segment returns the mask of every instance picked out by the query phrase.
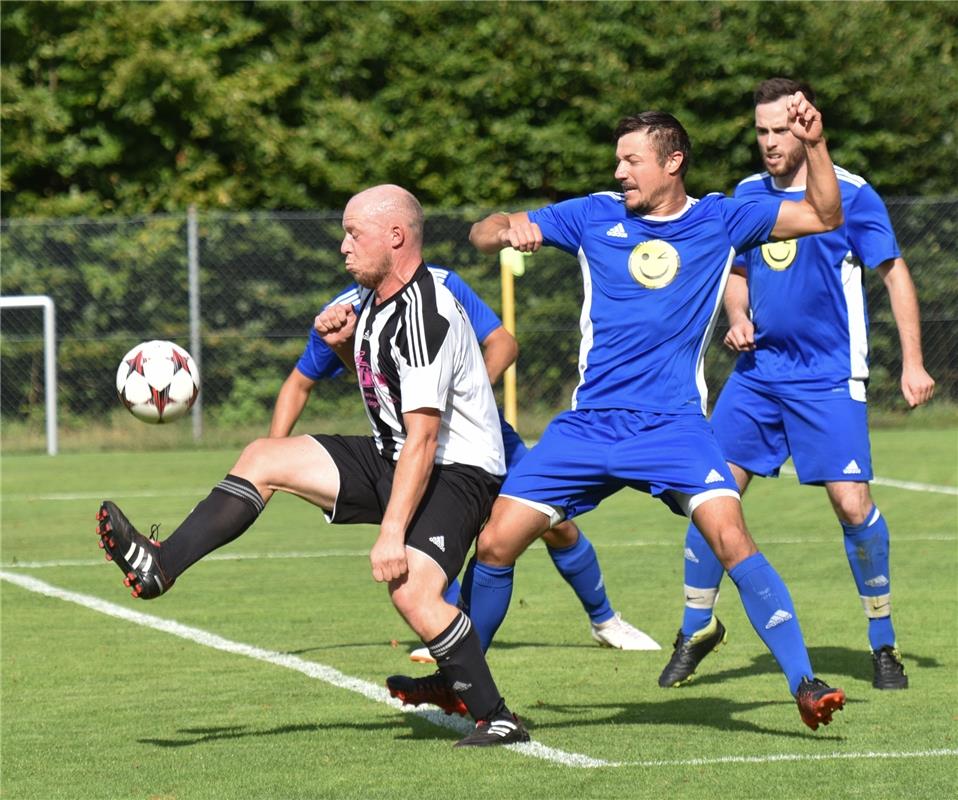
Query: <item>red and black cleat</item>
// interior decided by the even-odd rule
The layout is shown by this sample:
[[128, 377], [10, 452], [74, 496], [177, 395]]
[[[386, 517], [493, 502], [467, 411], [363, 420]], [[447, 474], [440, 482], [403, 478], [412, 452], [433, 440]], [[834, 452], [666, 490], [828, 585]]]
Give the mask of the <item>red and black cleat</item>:
[[144, 599], [152, 599], [166, 592], [175, 581], [166, 577], [158, 561], [159, 542], [149, 539], [138, 532], [115, 504], [104, 500], [97, 514], [97, 533], [100, 538], [99, 545], [105, 552], [106, 560], [115, 562], [124, 574], [124, 584], [131, 589], [132, 596]]
[[813, 730], [818, 730], [819, 724], [828, 725], [831, 721], [834, 712], [843, 709], [845, 701], [845, 694], [842, 689], [830, 687], [820, 679], [814, 678], [810, 679], [806, 677], [802, 681], [796, 693], [796, 700], [802, 720], [807, 725]]
[[398, 675], [390, 676], [386, 681], [386, 685], [392, 697], [397, 698], [404, 704], [418, 706], [423, 703], [431, 704], [440, 707], [447, 715], [455, 713], [465, 716], [468, 712], [466, 706], [439, 671], [432, 675], [419, 678]]

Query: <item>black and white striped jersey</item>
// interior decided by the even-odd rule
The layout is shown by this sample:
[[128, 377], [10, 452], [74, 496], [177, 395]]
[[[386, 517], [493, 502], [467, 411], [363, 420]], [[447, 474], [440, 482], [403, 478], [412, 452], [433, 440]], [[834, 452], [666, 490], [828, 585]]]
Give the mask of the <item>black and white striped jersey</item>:
[[377, 307], [373, 291], [360, 288], [360, 312], [356, 327], [354, 355], [359, 384], [378, 450], [388, 459], [398, 460], [406, 435], [402, 413], [423, 408], [437, 409], [442, 413], [435, 463], [474, 465], [495, 476], [505, 474], [504, 452], [495, 400], [476, 335], [459, 302], [423, 263], [406, 286]]

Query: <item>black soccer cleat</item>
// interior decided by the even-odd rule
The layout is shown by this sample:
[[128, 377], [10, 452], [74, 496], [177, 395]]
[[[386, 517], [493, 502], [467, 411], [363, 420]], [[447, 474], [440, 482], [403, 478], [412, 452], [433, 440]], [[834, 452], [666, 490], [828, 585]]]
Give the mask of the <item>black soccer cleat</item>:
[[114, 561], [124, 574], [124, 584], [132, 589], [131, 596], [143, 599], [152, 599], [166, 592], [173, 584], [175, 579], [168, 579], [164, 574], [157, 559], [160, 543], [139, 533], [115, 504], [104, 500], [97, 514], [97, 533], [100, 537], [99, 547], [105, 551], [107, 560]]
[[481, 720], [477, 722], [475, 729], [467, 736], [456, 743], [454, 747], [482, 747], [504, 745], [527, 742], [531, 739], [528, 732], [516, 716], [507, 711], [505, 715], [499, 718], [488, 721]]
[[717, 617], [713, 617], [709, 625], [689, 637], [684, 636], [680, 628], [674, 643], [674, 650], [670, 660], [662, 672], [658, 680], [659, 686], [664, 688], [677, 687], [690, 682], [699, 663], [711, 652], [727, 641], [726, 629]]
[[908, 678], [904, 671], [904, 666], [901, 659], [901, 654], [892, 644], [881, 647], [877, 652], [872, 652], [872, 657], [874, 668], [873, 687], [882, 690], [895, 690], [908, 688]]
[[827, 725], [831, 722], [833, 712], [844, 708], [845, 694], [843, 690], [830, 687], [820, 679], [804, 677], [795, 696], [802, 720], [807, 725], [813, 730], [818, 730], [819, 724]]
[[391, 676], [387, 678], [386, 685], [392, 697], [397, 698], [404, 704], [418, 706], [423, 703], [431, 704], [439, 707], [448, 715], [453, 713], [465, 716], [468, 712], [466, 706], [450, 685], [441, 672], [437, 671], [433, 674], [425, 677], [416, 678], [400, 675]]

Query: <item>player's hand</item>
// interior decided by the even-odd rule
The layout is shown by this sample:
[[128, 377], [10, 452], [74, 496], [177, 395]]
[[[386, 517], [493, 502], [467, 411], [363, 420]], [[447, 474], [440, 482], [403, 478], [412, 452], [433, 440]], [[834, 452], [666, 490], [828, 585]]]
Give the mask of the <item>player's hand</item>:
[[745, 318], [731, 325], [723, 340], [726, 347], [736, 352], [747, 352], [755, 350], [754, 325], [751, 320]]
[[315, 317], [314, 328], [326, 344], [332, 348], [343, 345], [351, 339], [355, 331], [357, 319], [353, 306], [348, 304], [330, 305]]
[[786, 102], [789, 129], [796, 138], [807, 144], [816, 144], [823, 139], [823, 126], [821, 114], [815, 106], [805, 98], [802, 92], [797, 92], [787, 97]]
[[901, 378], [901, 387], [903, 395], [911, 408], [915, 408], [931, 400], [934, 394], [935, 380], [927, 373], [923, 367], [904, 369]]
[[370, 552], [370, 561], [373, 578], [378, 582], [389, 582], [400, 578], [407, 573], [408, 569], [404, 539], [402, 531], [397, 532], [390, 530], [385, 523], [380, 530], [380, 534]]
[[541, 247], [543, 240], [542, 232], [538, 224], [527, 221], [522, 221], [499, 231], [498, 239], [501, 249], [509, 246], [521, 252], [528, 253], [534, 253]]

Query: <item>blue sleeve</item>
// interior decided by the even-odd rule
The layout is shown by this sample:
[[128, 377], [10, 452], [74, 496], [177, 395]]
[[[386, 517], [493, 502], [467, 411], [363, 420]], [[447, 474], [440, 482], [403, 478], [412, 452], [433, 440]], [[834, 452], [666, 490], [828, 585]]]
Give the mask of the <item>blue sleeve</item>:
[[[311, 330], [309, 339], [305, 348], [296, 365], [296, 369], [308, 378], [315, 381], [323, 379], [336, 377], [345, 371], [345, 366], [335, 352], [324, 343], [319, 335], [315, 330]], [[354, 284], [341, 292], [323, 307], [331, 305], [351, 303], [358, 312], [359, 296], [358, 287]]]
[[852, 250], [866, 267], [873, 269], [888, 260], [900, 256], [900, 250], [886, 207], [877, 193], [870, 185], [864, 184], [844, 209], [846, 231]]
[[529, 219], [540, 227], [546, 244], [560, 248], [572, 254], [577, 255], [592, 205], [591, 196], [564, 201], [528, 213]]
[[478, 340], [481, 344], [493, 331], [502, 326], [501, 320], [495, 313], [464, 280], [454, 272], [449, 270], [444, 284], [464, 308]]
[[736, 198], [729, 198], [722, 196], [718, 201], [733, 247], [738, 253], [768, 241], [778, 216], [781, 200], [748, 200]]

